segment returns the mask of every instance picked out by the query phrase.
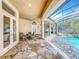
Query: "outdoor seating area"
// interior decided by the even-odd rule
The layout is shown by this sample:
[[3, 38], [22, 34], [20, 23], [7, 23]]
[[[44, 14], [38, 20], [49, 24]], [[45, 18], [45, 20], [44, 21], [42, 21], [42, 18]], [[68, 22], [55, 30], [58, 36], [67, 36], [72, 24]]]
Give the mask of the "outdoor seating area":
[[27, 32], [29, 33], [25, 34], [21, 32], [19, 34], [20, 39], [23, 40], [28, 40], [26, 39], [31, 40], [32, 40], [32, 36], [34, 36], [30, 33], [32, 32]]
[[21, 32], [19, 34], [19, 39], [23, 41], [24, 40], [33, 40], [38, 39], [42, 39], [42, 35], [40, 34], [36, 34], [34, 35], [30, 32], [29, 32], [25, 34]]

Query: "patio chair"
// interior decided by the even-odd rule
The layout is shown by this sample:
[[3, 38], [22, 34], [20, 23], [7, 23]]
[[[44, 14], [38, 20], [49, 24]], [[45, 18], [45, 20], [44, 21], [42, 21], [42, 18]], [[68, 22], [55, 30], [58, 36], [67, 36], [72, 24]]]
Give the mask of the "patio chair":
[[31, 32], [29, 32], [26, 34], [26, 38], [29, 40], [33, 39], [32, 38], [32, 36]]

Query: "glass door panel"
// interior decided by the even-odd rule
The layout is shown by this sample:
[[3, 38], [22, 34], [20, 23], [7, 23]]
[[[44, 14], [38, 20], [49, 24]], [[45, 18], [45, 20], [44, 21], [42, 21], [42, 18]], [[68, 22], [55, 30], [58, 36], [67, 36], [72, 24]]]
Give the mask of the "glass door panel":
[[4, 47], [7, 47], [10, 43], [10, 18], [5, 16], [3, 18], [3, 26], [4, 24], [3, 31], [4, 29], [3, 33], [4, 43]]

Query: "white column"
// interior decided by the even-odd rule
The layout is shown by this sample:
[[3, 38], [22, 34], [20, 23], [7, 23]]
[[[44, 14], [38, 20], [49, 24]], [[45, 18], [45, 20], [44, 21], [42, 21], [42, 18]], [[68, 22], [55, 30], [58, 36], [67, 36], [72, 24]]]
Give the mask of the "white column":
[[56, 30], [56, 26], [57, 26], [55, 22], [54, 23], [53, 34], [55, 34]]
[[50, 28], [49, 26], [50, 30], [50, 36], [51, 34], [51, 23], [49, 24]]
[[44, 38], [44, 19], [42, 19], [42, 38]]

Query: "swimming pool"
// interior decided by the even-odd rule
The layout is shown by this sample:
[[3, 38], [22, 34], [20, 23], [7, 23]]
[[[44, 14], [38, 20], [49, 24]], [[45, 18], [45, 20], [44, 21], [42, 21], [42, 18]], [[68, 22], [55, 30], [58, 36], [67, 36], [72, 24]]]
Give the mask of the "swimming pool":
[[64, 37], [64, 39], [68, 41], [74, 46], [79, 49], [79, 38], [69, 37]]

